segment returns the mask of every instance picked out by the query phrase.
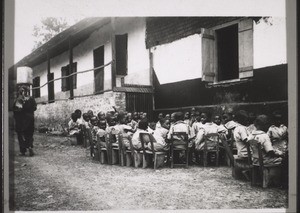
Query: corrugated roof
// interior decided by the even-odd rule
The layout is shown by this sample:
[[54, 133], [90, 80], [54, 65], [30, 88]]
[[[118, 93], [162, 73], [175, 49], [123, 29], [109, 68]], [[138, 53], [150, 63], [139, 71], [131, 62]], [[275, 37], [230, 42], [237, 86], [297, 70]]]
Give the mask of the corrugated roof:
[[153, 93], [153, 91], [152, 87], [148, 86], [150, 87], [117, 87], [112, 90], [115, 92], [121, 92], [136, 93]]

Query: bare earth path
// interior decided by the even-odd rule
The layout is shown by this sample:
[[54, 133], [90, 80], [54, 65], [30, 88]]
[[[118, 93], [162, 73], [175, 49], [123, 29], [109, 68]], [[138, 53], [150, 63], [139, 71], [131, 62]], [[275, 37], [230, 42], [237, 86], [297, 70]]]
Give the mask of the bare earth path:
[[112, 209], [116, 210], [125, 209], [213, 209], [223, 208], [227, 209], [236, 208], [287, 208], [287, 191], [277, 188], [264, 189], [257, 187], [251, 187], [249, 182], [234, 180], [231, 176], [231, 169], [227, 167], [209, 167], [205, 168], [196, 166], [190, 167], [189, 169], [179, 168], [174, 169], [164, 168], [158, 170], [102, 165], [92, 160], [89, 155], [89, 150], [76, 146], [71, 146], [65, 137], [49, 136], [42, 134], [36, 134], [34, 143], [36, 152], [34, 157], [19, 157], [16, 136], [11, 139], [15, 146], [12, 162], [14, 169], [11, 173], [10, 186], [13, 193], [11, 198], [13, 210], [45, 210], [49, 211], [62, 210], [105, 210]]

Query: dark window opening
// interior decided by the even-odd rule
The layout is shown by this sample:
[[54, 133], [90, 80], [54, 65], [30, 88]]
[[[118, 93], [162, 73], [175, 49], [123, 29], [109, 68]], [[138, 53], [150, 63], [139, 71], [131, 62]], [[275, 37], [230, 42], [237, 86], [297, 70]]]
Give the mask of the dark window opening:
[[[33, 88], [38, 87], [40, 87], [40, 77], [35, 77], [33, 80]], [[36, 98], [40, 97], [40, 88], [36, 89], [31, 90], [33, 91], [33, 97]]]
[[128, 63], [127, 65], [128, 56], [128, 52], [127, 48], [128, 44], [128, 35], [126, 34], [122, 35], [117, 35], [115, 36], [116, 44], [115, 48], [116, 54], [116, 75], [123, 75], [121, 76], [127, 75]]
[[[100, 68], [95, 70], [94, 71], [94, 78], [95, 92], [99, 92], [104, 90], [104, 68]], [[93, 51], [94, 68], [104, 65], [104, 46], [101, 46]]]
[[[73, 77], [73, 83], [72, 81], [73, 89], [76, 89], [77, 87], [77, 74], [74, 75], [67, 78], [63, 78], [62, 81], [62, 87], [61, 85], [62, 91], [66, 91], [70, 90], [70, 82], [69, 78], [72, 77]], [[72, 69], [70, 73], [70, 65], [65, 66], [61, 68], [62, 77], [67, 76], [73, 73], [77, 72], [77, 62], [73, 63]]]
[[217, 39], [218, 64], [218, 81], [237, 79], [239, 78], [239, 74], [238, 53], [238, 24], [233, 25], [216, 31]]
[[49, 103], [53, 103], [54, 101], [54, 81], [51, 80], [55, 79], [54, 78], [54, 73], [49, 73], [47, 76], [47, 78], [48, 82], [51, 81], [53, 81], [51, 82], [49, 83], [48, 84], [48, 101]]

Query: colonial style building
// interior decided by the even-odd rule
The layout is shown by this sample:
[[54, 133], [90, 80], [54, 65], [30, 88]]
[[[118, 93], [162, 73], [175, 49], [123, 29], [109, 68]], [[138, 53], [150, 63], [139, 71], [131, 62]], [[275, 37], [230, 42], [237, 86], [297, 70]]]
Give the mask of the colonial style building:
[[83, 20], [59, 34], [16, 64], [10, 69], [10, 107], [16, 94], [15, 89], [16, 68], [22, 66], [30, 66], [33, 70], [33, 87], [40, 88], [32, 90], [38, 104], [36, 115], [37, 125], [45, 124], [51, 127], [55, 127], [68, 121], [71, 113], [76, 109], [80, 109], [84, 112], [91, 110], [95, 112], [111, 110], [112, 105], [119, 110], [148, 112], [150, 120], [160, 111], [169, 112], [176, 110], [187, 110], [192, 107], [207, 108], [219, 111], [224, 110], [229, 107], [236, 109], [241, 108], [256, 112], [268, 112], [274, 109], [280, 109], [287, 113], [287, 70], [285, 45], [285, 18], [239, 17], [156, 17], [150, 18], [136, 17], [116, 18], [88, 18]]

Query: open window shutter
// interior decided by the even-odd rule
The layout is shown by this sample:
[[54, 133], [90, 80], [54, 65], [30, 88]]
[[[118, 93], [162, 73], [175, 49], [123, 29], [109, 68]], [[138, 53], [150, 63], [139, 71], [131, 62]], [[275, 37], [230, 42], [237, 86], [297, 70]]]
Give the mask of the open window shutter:
[[54, 82], [52, 80], [54, 80], [54, 73], [49, 73], [47, 76], [48, 82], [51, 81], [48, 85], [48, 99], [49, 103], [55, 102], [54, 101], [54, 95], [55, 97], [54, 92]]
[[202, 46], [202, 74], [203, 72], [202, 80], [205, 81], [210, 82], [214, 82], [215, 78], [215, 31], [207, 29], [202, 28], [201, 30]]
[[128, 67], [127, 65], [128, 55], [128, 35], [126, 34], [122, 35], [116, 35], [115, 37], [116, 47], [116, 75], [120, 76], [124, 76], [127, 75], [127, 71]]
[[[73, 89], [76, 89], [77, 87], [77, 74], [73, 75]], [[77, 71], [77, 62], [76, 62], [72, 64], [72, 73], [76, 73]]]
[[[61, 91], [67, 91], [67, 82], [68, 78], [63, 78], [61, 84]], [[62, 77], [67, 75], [68, 73], [68, 67], [62, 67], [61, 70], [61, 75]]]
[[[32, 91], [32, 95], [35, 99], [36, 97], [36, 89], [33, 89]], [[33, 88], [36, 87], [36, 78], [33, 78], [33, 87], [32, 85]]]
[[239, 33], [238, 37], [239, 43], [239, 78], [243, 78], [252, 77], [253, 75], [253, 20], [251, 19], [244, 19], [246, 20], [241, 20], [239, 23]]
[[[40, 87], [40, 77], [35, 77], [33, 80], [33, 87]], [[40, 88], [38, 89], [34, 89], [33, 91], [33, 95], [35, 98], [40, 97]]]

